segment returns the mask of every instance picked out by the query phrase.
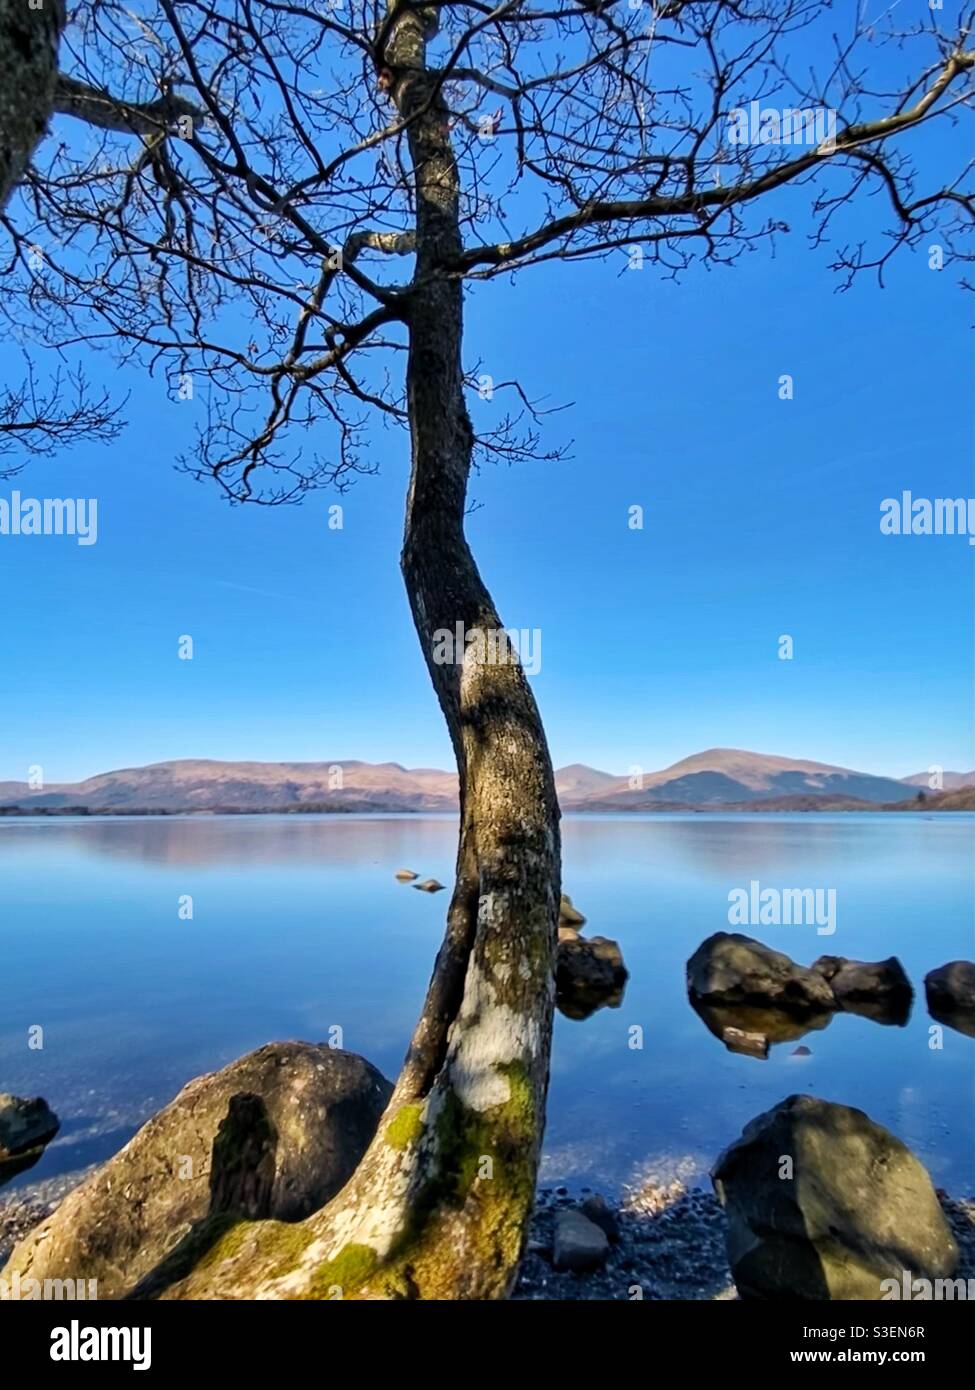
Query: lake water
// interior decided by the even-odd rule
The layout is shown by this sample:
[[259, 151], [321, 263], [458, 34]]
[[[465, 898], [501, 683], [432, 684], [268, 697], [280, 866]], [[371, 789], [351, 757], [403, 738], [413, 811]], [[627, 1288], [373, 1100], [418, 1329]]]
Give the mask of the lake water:
[[[925, 972], [950, 959], [971, 957], [973, 940], [972, 816], [943, 814], [568, 817], [564, 823], [564, 887], [589, 920], [584, 932], [618, 939], [631, 975], [622, 1004], [577, 1022], [557, 1016], [543, 1180], [614, 1191], [645, 1176], [702, 1180], [718, 1151], [757, 1113], [797, 1090], [858, 1106], [899, 1135], [925, 1161], [936, 1183], [961, 1196], [972, 1192], [973, 1040], [945, 1027], [941, 1047], [933, 1047], [922, 984]], [[449, 817], [278, 817], [0, 820], [0, 1090], [43, 1095], [62, 1118], [62, 1130], [38, 1164], [11, 1184], [22, 1189], [110, 1156], [189, 1079], [274, 1039], [325, 1040], [339, 1026], [343, 1043], [394, 1078], [421, 1002], [442, 931], [448, 893], [427, 895], [393, 881], [402, 866], [450, 883], [456, 824]], [[730, 1053], [688, 1006], [684, 982], [685, 959], [713, 931], [741, 929], [807, 964], [824, 952], [869, 960], [899, 955], [918, 993], [907, 1027], [888, 1027], [844, 1013], [803, 1040], [812, 1055], [794, 1057], [795, 1041], [774, 1047], [767, 1061]], [[763, 886], [836, 889], [836, 932], [820, 936], [814, 926], [728, 927], [728, 893], [755, 879]], [[193, 897], [192, 921], [178, 916], [182, 895]], [[28, 1047], [29, 1029], [43, 1027], [43, 1049]]]

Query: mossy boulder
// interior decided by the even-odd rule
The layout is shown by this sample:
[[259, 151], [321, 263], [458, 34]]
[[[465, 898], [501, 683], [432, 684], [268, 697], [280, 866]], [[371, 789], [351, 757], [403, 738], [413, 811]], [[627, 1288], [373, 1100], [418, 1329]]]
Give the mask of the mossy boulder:
[[741, 1297], [768, 1300], [882, 1300], [886, 1279], [902, 1280], [903, 1272], [933, 1280], [953, 1276], [959, 1254], [926, 1169], [902, 1142], [860, 1110], [805, 1095], [793, 1095], [747, 1124], [740, 1138], [721, 1154], [710, 1176], [726, 1213], [729, 1262]]
[[230, 1224], [236, 1215], [290, 1222], [303, 1220], [338, 1192], [353, 1173], [374, 1134], [391, 1093], [390, 1083], [362, 1057], [320, 1044], [291, 1042], [270, 1044], [188, 1084], [171, 1103], [143, 1126], [122, 1150], [66, 1197], [57, 1210], [14, 1249], [4, 1273], [39, 1278], [97, 1279], [99, 1298], [119, 1298], [152, 1272], [205, 1218]]

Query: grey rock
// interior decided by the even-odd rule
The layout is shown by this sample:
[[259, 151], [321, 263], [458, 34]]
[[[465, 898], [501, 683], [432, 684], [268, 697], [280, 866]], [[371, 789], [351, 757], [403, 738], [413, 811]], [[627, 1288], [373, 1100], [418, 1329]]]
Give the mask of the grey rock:
[[556, 972], [556, 997], [558, 1006], [567, 1016], [578, 1019], [587, 1017], [601, 1006], [619, 1007], [628, 975], [618, 943], [600, 936], [590, 938], [572, 937], [560, 940], [557, 949]]
[[729, 1261], [741, 1297], [771, 1300], [882, 1300], [886, 1279], [901, 1280], [904, 1269], [928, 1279], [952, 1277], [959, 1254], [926, 1169], [902, 1142], [859, 1110], [804, 1095], [793, 1095], [747, 1124], [740, 1139], [723, 1152], [712, 1171], [712, 1182], [727, 1215]]
[[0, 1162], [23, 1155], [29, 1151], [41, 1148], [52, 1140], [61, 1125], [57, 1116], [41, 1097], [21, 1098], [8, 1093], [0, 1093]]
[[913, 989], [900, 961], [895, 956], [876, 962], [866, 962], [834, 956], [822, 956], [810, 967], [830, 983], [839, 1008], [843, 1010], [872, 1018], [876, 1021], [903, 1025], [908, 1019], [913, 999]]
[[577, 1210], [570, 1209], [557, 1212], [555, 1219], [553, 1249], [553, 1265], [556, 1270], [564, 1271], [583, 1272], [599, 1268], [604, 1264], [609, 1252], [609, 1242], [605, 1231]]
[[970, 1036], [975, 1036], [975, 961], [957, 960], [946, 964], [928, 973], [924, 981], [926, 998], [929, 1011], [935, 1018]]
[[618, 1243], [620, 1239], [620, 1224], [616, 1213], [600, 1194], [592, 1194], [582, 1203], [580, 1209], [584, 1216], [603, 1231], [611, 1243]]
[[742, 934], [719, 932], [704, 941], [687, 963], [687, 989], [693, 999], [706, 1004], [726, 1006], [758, 1005], [777, 1008], [793, 1015], [818, 1014], [836, 1009], [832, 988], [821, 974], [797, 964], [784, 954]]

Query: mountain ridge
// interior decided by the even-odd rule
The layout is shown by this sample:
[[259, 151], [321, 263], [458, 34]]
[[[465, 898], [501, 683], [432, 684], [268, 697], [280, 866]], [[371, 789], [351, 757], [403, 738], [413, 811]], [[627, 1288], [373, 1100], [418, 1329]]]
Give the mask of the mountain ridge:
[[[233, 761], [188, 758], [111, 770], [74, 783], [56, 783], [37, 789], [18, 781], [0, 782], [0, 810], [24, 814], [61, 812], [132, 813], [323, 811], [451, 811], [457, 807], [456, 774], [433, 768], [410, 769], [396, 762], [371, 763], [355, 759], [290, 762]], [[577, 762], [556, 770], [556, 786], [562, 810], [612, 812], [685, 809], [829, 809], [884, 808], [916, 801], [921, 791], [935, 808], [941, 805], [936, 793], [927, 791], [927, 773], [901, 780], [816, 761], [738, 749], [712, 748], [689, 756], [659, 770], [618, 775]], [[975, 773], [944, 772], [944, 791], [958, 792], [975, 785]]]

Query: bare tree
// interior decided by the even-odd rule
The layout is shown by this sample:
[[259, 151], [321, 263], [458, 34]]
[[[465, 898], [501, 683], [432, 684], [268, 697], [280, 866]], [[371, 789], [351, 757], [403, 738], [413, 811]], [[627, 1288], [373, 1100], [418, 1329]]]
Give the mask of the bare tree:
[[[412, 454], [401, 565], [422, 650], [453, 742], [462, 788], [457, 870], [444, 941], [392, 1102], [358, 1171], [341, 1194], [299, 1227], [243, 1222], [167, 1289], [184, 1297], [346, 1297], [496, 1298], [511, 1290], [532, 1204], [547, 1092], [560, 869], [559, 819], [551, 766], [536, 703], [464, 536], [468, 475], [476, 456], [528, 457], [542, 448], [529, 396], [508, 384], [514, 408], [481, 437], [469, 418], [461, 336], [466, 288], [554, 260], [644, 258], [666, 275], [725, 262], [787, 230], [774, 196], [788, 185], [807, 188], [811, 235], [846, 279], [936, 237], [948, 260], [964, 257], [974, 207], [963, 167], [920, 186], [911, 153], [927, 168], [928, 127], [948, 128], [971, 102], [971, 13], [927, 10], [905, 31], [894, 28], [899, 9], [875, 28], [844, 6], [836, 35], [826, 0], [445, 0], [421, 5], [395, 0], [164, 0], [148, 5], [92, 0], [65, 32], [54, 108], [69, 119], [41, 149], [4, 221], [12, 250], [3, 309], [51, 346], [108, 340], [207, 402], [191, 473], [213, 479], [233, 502], [283, 503], [370, 469], [369, 420], [408, 426]], [[844, 241], [847, 200], [879, 192], [875, 248]], [[460, 626], [468, 638], [454, 663], [437, 660], [437, 633]], [[30, 267], [29, 247], [45, 247], [43, 267]], [[591, 350], [612, 350], [593, 325]]]

